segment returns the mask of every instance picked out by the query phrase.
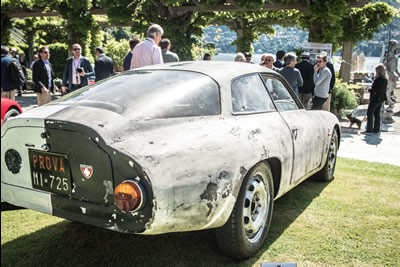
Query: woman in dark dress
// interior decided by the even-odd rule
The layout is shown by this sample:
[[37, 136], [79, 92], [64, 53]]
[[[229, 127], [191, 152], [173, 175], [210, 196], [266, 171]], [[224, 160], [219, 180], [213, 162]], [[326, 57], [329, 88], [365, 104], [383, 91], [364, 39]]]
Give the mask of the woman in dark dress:
[[381, 119], [380, 115], [380, 111], [385, 100], [387, 100], [386, 93], [387, 86], [388, 80], [387, 82], [388, 77], [384, 64], [379, 64], [375, 67], [376, 75], [371, 89], [370, 96], [370, 102], [368, 106], [367, 115], [367, 128], [366, 133], [378, 133], [380, 130]]

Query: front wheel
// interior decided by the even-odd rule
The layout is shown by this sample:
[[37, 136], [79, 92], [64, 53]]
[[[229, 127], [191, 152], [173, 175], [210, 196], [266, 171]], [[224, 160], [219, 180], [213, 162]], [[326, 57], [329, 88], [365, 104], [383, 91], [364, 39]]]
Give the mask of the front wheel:
[[319, 181], [327, 182], [333, 180], [336, 163], [338, 147], [338, 136], [336, 128], [335, 128], [332, 133], [332, 134], [329, 145], [327, 159], [325, 164], [323, 168], [318, 172], [314, 175], [314, 178]]
[[272, 216], [274, 196], [273, 189], [273, 182], [271, 169], [267, 163], [259, 163], [247, 174], [244, 180], [237, 200], [230, 217], [226, 224], [222, 227], [216, 230], [216, 234], [218, 243], [222, 251], [228, 256], [239, 259], [247, 259], [255, 255], [262, 247], [268, 232]]

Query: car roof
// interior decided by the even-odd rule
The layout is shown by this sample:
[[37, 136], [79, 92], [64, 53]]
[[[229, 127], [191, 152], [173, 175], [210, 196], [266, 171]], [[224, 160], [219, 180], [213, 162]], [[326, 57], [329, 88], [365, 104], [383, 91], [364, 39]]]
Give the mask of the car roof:
[[202, 73], [207, 75], [215, 79], [218, 83], [223, 84], [230, 81], [236, 77], [247, 74], [254, 73], [275, 73], [275, 71], [259, 65], [258, 64], [254, 64], [239, 62], [215, 61], [186, 61], [182, 62], [178, 62], [163, 64], [153, 65], [140, 68], [134, 70], [171, 70], [190, 71]]

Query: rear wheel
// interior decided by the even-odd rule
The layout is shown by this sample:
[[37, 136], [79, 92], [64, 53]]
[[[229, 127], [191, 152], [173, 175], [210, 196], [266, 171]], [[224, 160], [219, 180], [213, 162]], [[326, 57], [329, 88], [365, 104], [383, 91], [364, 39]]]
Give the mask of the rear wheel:
[[327, 158], [326, 162], [324, 166], [319, 172], [314, 175], [314, 177], [316, 180], [325, 182], [330, 181], [334, 178], [334, 173], [336, 164], [338, 145], [338, 136], [337, 131], [335, 128], [332, 133], [332, 136], [329, 145]]
[[222, 227], [216, 230], [216, 234], [218, 243], [222, 251], [229, 256], [238, 259], [246, 259], [255, 255], [262, 247], [267, 235], [272, 215], [274, 195], [273, 194], [273, 186], [272, 173], [268, 164], [264, 163], [259, 163], [248, 173], [241, 187], [237, 201], [230, 217], [226, 224]]
[[20, 113], [17, 109], [11, 108], [13, 109], [8, 110], [4, 117], [3, 123], [5, 123], [9, 118], [14, 117], [20, 114]]

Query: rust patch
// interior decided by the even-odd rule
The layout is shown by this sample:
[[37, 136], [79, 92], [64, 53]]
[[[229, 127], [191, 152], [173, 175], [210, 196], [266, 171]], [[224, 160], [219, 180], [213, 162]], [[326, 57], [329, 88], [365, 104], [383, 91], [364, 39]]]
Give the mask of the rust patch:
[[209, 182], [206, 189], [200, 196], [200, 197], [202, 200], [215, 201], [217, 198], [217, 193], [218, 187], [216, 183], [210, 182]]
[[250, 139], [255, 137], [255, 135], [261, 134], [261, 130], [257, 128], [258, 129], [252, 130], [249, 134], [248, 138], [250, 141]]
[[223, 171], [219, 174], [218, 179], [222, 180], [221, 179], [229, 178], [228, 177], [229, 173], [227, 171]]

